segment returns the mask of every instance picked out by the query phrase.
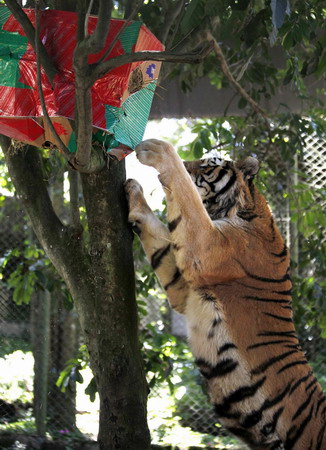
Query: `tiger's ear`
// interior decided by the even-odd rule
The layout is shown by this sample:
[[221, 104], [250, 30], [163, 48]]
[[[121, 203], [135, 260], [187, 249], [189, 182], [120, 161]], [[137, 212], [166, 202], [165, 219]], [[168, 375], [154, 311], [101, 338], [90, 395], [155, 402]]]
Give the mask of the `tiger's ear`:
[[243, 173], [244, 180], [247, 181], [252, 181], [255, 175], [258, 173], [259, 169], [259, 161], [255, 158], [250, 156], [241, 161], [236, 163], [236, 167]]

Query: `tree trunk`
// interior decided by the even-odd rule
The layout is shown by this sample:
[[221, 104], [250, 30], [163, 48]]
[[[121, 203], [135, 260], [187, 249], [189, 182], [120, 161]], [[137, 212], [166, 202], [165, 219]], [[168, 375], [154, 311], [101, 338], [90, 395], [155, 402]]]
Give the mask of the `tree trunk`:
[[111, 163], [111, 167], [94, 174], [82, 175], [82, 184], [87, 213], [90, 239], [89, 252], [94, 275], [93, 308], [86, 311], [86, 321], [89, 325], [85, 331], [88, 338], [90, 355], [100, 396], [100, 428], [98, 441], [100, 449], [144, 450], [149, 448], [149, 435], [146, 422], [146, 410], [147, 386], [143, 370], [138, 339], [138, 326], [135, 296], [134, 273], [132, 255], [132, 234], [127, 222], [127, 206], [123, 186], [125, 179], [124, 161], [117, 163]]
[[30, 217], [35, 233], [47, 254], [66, 283], [73, 297], [90, 355], [90, 359], [99, 392], [101, 410], [100, 414], [99, 445], [100, 450], [149, 450], [150, 440], [146, 417], [147, 386], [142, 364], [138, 339], [137, 314], [135, 296], [132, 251], [132, 234], [127, 222], [127, 206], [123, 188], [125, 176], [124, 162], [111, 164], [110, 170], [106, 168], [97, 173], [82, 176], [83, 189], [87, 213], [89, 236], [87, 245], [84, 244], [83, 232], [79, 227], [64, 226], [55, 214], [47, 191], [40, 153], [37, 149], [29, 146], [12, 151], [8, 150], [10, 141], [2, 136], [0, 142], [5, 152], [10, 175]]

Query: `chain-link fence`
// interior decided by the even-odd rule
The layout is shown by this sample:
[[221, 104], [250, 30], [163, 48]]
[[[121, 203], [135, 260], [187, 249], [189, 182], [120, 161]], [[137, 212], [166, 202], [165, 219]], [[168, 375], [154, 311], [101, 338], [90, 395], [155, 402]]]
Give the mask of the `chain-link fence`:
[[[80, 343], [79, 329], [75, 311], [65, 308], [64, 299], [59, 291], [54, 289], [51, 293], [39, 291], [28, 304], [17, 305], [13, 300], [13, 290], [7, 286], [10, 276], [23, 261], [24, 240], [31, 237], [31, 231], [17, 200], [13, 197], [6, 197], [3, 201], [1, 210], [0, 257], [3, 261], [11, 250], [16, 249], [21, 251], [13, 255], [3, 269], [0, 281], [0, 434], [14, 429], [21, 432], [35, 431], [41, 434], [48, 433], [58, 437], [74, 430], [79, 430], [95, 438], [98, 426], [97, 403], [91, 404], [83, 391], [93, 375], [85, 374], [85, 383], [76, 390], [72, 385], [64, 393], [57, 387], [56, 382], [67, 361], [75, 357]], [[173, 415], [180, 417], [181, 425], [201, 433], [217, 434], [219, 430], [215, 424], [216, 418], [210, 405], [198, 372], [191, 362], [180, 363], [180, 374], [183, 387], [178, 395], [174, 395]], [[314, 187], [322, 188], [326, 187], [326, 172], [325, 168], [326, 152], [326, 144], [314, 136], [307, 139], [307, 147], [302, 160], [309, 181]], [[277, 179], [273, 195], [273, 209], [283, 233], [290, 244], [291, 231], [289, 212], [289, 206], [282, 196], [286, 180]], [[148, 303], [148, 314], [142, 319], [141, 326], [166, 322], [167, 318], [166, 312], [161, 312], [164, 300]], [[177, 313], [169, 312], [169, 328], [172, 334], [182, 341], [186, 341], [186, 325], [183, 317]], [[157, 385], [151, 392], [149, 402], [149, 411], [151, 416], [151, 403], [157, 414], [160, 403], [156, 400], [161, 398], [166, 387]], [[156, 424], [154, 415], [150, 422], [154, 430]], [[16, 429], [7, 426], [17, 424]]]
[[[42, 435], [50, 435], [56, 438], [80, 429], [84, 433], [96, 438], [98, 423], [98, 404], [92, 405], [84, 391], [92, 376], [90, 372], [85, 375], [85, 383], [76, 390], [76, 384], [70, 383], [64, 393], [57, 385], [57, 381], [68, 360], [75, 358], [80, 344], [80, 333], [77, 316], [74, 309], [67, 309], [62, 289], [54, 285], [51, 291], [36, 289], [30, 300], [24, 295], [29, 288], [23, 278], [28, 269], [25, 240], [33, 241], [33, 236], [27, 220], [18, 200], [14, 197], [2, 197], [0, 220], [1, 225], [0, 242], [1, 275], [0, 280], [0, 435], [11, 433], [32, 433]], [[23, 291], [14, 298], [13, 276], [19, 272]], [[0, 439], [0, 449], [4, 445]], [[93, 418], [89, 420], [92, 411]]]

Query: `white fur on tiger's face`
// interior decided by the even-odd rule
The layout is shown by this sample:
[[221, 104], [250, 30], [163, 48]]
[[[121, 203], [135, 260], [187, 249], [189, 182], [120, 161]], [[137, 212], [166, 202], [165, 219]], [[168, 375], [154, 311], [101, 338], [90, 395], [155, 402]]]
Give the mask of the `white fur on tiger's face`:
[[291, 302], [292, 285], [289, 273], [289, 253], [277, 228], [265, 199], [258, 191], [253, 181], [259, 165], [256, 159], [250, 157], [237, 163], [215, 159], [182, 163], [172, 146], [162, 141], [148, 140], [139, 145], [136, 150], [139, 161], [157, 169], [166, 194], [168, 226], [163, 225], [150, 209], [145, 200], [139, 182], [128, 180], [125, 187], [129, 204], [129, 221], [136, 224], [143, 247], [167, 295], [172, 308], [186, 316], [189, 333], [189, 342], [197, 365], [208, 385], [210, 398], [220, 422], [232, 433], [247, 443], [252, 449], [321, 450], [326, 449], [326, 399], [300, 347], [293, 322]]

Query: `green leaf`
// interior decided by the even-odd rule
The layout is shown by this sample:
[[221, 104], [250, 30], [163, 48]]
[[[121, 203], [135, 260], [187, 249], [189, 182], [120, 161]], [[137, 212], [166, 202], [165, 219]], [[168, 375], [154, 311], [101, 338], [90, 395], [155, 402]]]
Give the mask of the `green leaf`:
[[89, 395], [91, 403], [95, 401], [96, 393], [98, 392], [95, 378], [94, 376], [88, 385], [85, 390], [85, 394], [88, 395]]
[[[230, 3], [230, 7], [234, 10], [244, 11], [249, 6], [250, 0], [231, 0]], [[215, 0], [211, 0], [217, 3], [219, 3], [219, 2]]]
[[283, 47], [287, 50], [288, 50], [294, 46], [294, 41], [292, 36], [292, 32], [290, 30], [284, 37], [282, 43]]
[[193, 150], [193, 154], [195, 158], [196, 159], [200, 159], [202, 157], [203, 153], [203, 146], [201, 142], [197, 140], [194, 145]]
[[23, 303], [23, 299], [24, 291], [22, 287], [22, 285], [19, 285], [14, 291], [13, 295], [13, 299], [14, 301], [17, 305], [21, 305]]
[[181, 31], [183, 35], [186, 35], [201, 24], [205, 16], [205, 12], [206, 0], [192, 0], [190, 3], [182, 20], [180, 26]]
[[326, 338], [326, 312], [325, 310], [322, 318], [322, 319], [320, 323], [321, 331], [322, 329], [321, 335], [325, 340]]
[[202, 130], [200, 133], [200, 140], [202, 144], [203, 147], [207, 150], [211, 150], [211, 143], [209, 137], [209, 131], [207, 130]]
[[323, 75], [326, 71], [326, 51], [321, 58], [319, 60], [318, 66], [316, 72], [315, 72], [318, 77], [324, 76]]
[[283, 80], [283, 85], [286, 85], [293, 79], [294, 73], [292, 66], [291, 68], [289, 68]]
[[44, 289], [46, 285], [46, 281], [47, 281], [46, 277], [43, 271], [37, 270], [34, 271], [35, 275], [38, 281], [40, 286]]
[[83, 378], [80, 372], [78, 367], [73, 367], [71, 371], [70, 378], [71, 380], [79, 383], [83, 383]]
[[[222, 2], [221, 2], [214, 0], [206, 0], [205, 12], [207, 17], [213, 17], [222, 15], [225, 9], [225, 7]], [[240, 0], [239, 2], [244, 3], [244, 1]], [[245, 2], [249, 2], [251, 0], [244, 0], [246, 1]]]

